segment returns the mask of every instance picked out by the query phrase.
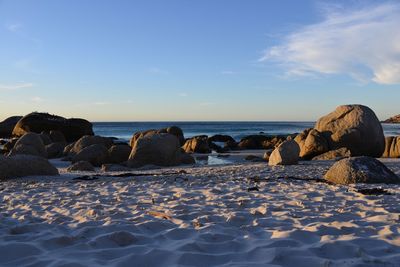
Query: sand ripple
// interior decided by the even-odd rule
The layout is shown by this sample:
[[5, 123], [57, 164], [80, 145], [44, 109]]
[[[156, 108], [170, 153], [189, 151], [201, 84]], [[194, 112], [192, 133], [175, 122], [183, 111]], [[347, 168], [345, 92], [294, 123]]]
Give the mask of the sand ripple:
[[[353, 187], [335, 186], [306, 180], [320, 177], [331, 163], [314, 163], [295, 166], [271, 168], [262, 164], [251, 164], [217, 167], [187, 168], [187, 174], [171, 176], [147, 176], [131, 178], [106, 178], [98, 180], [77, 182], [63, 176], [56, 180], [35, 178], [0, 184], [0, 266], [240, 266], [400, 266], [400, 186], [382, 186], [390, 191], [393, 195], [366, 196], [359, 193]], [[391, 161], [387, 165], [399, 174], [399, 161]], [[285, 179], [285, 175], [300, 177], [305, 181]]]

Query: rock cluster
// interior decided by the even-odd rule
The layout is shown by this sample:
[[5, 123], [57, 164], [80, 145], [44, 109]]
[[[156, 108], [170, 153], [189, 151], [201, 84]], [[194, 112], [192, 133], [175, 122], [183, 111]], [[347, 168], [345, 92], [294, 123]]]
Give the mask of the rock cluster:
[[[350, 151], [351, 156], [361, 156], [380, 157], [385, 147], [385, 141], [381, 124], [373, 111], [368, 107], [360, 105], [344, 105], [338, 107], [332, 112], [318, 120], [315, 125], [314, 129], [307, 129], [296, 137], [295, 140], [300, 146], [300, 156], [304, 159], [310, 159], [326, 152], [336, 150], [342, 154], [338, 156], [346, 156], [349, 154], [337, 149], [344, 148]], [[331, 157], [336, 157], [334, 152]]]

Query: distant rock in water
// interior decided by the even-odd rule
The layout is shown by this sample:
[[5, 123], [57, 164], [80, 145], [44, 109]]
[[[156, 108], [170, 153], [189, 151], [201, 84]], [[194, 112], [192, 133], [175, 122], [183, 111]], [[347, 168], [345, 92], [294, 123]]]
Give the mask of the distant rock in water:
[[340, 184], [370, 183], [400, 183], [400, 178], [377, 159], [370, 157], [366, 157], [354, 157], [343, 159], [335, 163], [327, 172], [324, 177], [327, 180], [333, 183]]
[[27, 115], [22, 118], [18, 122], [15, 126], [12, 132], [12, 136], [18, 137], [23, 135], [28, 132], [33, 132], [37, 133], [55, 131], [60, 131], [65, 137], [68, 142], [76, 141], [81, 137], [85, 135], [93, 135], [92, 124], [88, 121], [83, 119], [75, 118], [67, 119], [59, 116], [43, 113], [34, 112]]
[[385, 149], [385, 141], [382, 126], [375, 114], [370, 108], [362, 105], [344, 105], [338, 107], [332, 112], [318, 120], [314, 128], [323, 135], [329, 144], [329, 150], [334, 150], [343, 147], [349, 148], [352, 156], [361, 156], [380, 157]]
[[382, 122], [385, 123], [400, 123], [400, 114], [396, 115], [387, 119], [384, 121]]
[[272, 149], [276, 147], [280, 144], [287, 139], [288, 136], [277, 136], [257, 135], [250, 135], [242, 138], [237, 146], [241, 149]]
[[11, 117], [10, 117], [1, 122], [0, 123], [0, 138], [10, 138], [12, 134], [13, 130], [15, 126], [22, 117], [23, 116], [13, 116]]

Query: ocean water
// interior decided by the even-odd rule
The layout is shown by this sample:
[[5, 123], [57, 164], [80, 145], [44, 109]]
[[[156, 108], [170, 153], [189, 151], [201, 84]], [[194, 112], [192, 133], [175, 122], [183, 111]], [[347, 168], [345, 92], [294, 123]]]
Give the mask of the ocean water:
[[[198, 135], [206, 135], [211, 136], [217, 134], [224, 134], [232, 136], [235, 140], [239, 141], [243, 137], [249, 135], [262, 133], [268, 135], [280, 135], [298, 133], [304, 130], [304, 129], [313, 127], [316, 122], [97, 122], [93, 123], [95, 135], [98, 135], [118, 138], [122, 141], [128, 141], [135, 132], [151, 129], [159, 129], [175, 125], [182, 129], [186, 138]], [[382, 124], [386, 136], [400, 135], [400, 124]]]

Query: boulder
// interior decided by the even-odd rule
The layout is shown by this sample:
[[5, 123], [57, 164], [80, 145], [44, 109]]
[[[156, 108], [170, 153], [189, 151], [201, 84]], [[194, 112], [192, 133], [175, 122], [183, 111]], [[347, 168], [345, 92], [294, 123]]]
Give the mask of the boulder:
[[238, 148], [243, 149], [272, 149], [278, 146], [289, 137], [287, 136], [276, 136], [256, 135], [252, 135], [242, 138], [238, 145]]
[[181, 146], [183, 146], [185, 142], [185, 138], [184, 137], [183, 132], [180, 127], [175, 126], [171, 126], [171, 127], [159, 129], [159, 130], [152, 129], [144, 131], [135, 132], [131, 139], [129, 144], [130, 144], [131, 147], [133, 147], [138, 138], [159, 133], [166, 133], [171, 134], [177, 137], [179, 141]]
[[128, 167], [123, 165], [117, 164], [103, 164], [101, 167], [101, 171], [104, 172], [115, 172], [128, 171], [132, 170]]
[[370, 157], [362, 156], [360, 157], [353, 157], [340, 160], [335, 163], [327, 172], [324, 177], [327, 181], [338, 184], [372, 183], [400, 183], [400, 178], [377, 159]]
[[131, 153], [127, 162], [127, 166], [135, 168], [150, 164], [160, 166], [175, 166], [184, 163], [188, 161], [188, 157], [181, 148], [179, 140], [175, 135], [163, 133], [155, 133], [151, 134], [148, 134], [137, 139], [132, 148]]
[[96, 166], [100, 166], [108, 161], [108, 150], [104, 145], [100, 144], [94, 144], [88, 146], [84, 148], [74, 155], [72, 157], [72, 162], [74, 163], [80, 161], [87, 161], [91, 163], [92, 165]]
[[268, 149], [263, 155], [263, 159], [268, 162], [271, 155], [273, 151], [273, 149]]
[[13, 116], [11, 117], [10, 117], [1, 122], [0, 123], [0, 138], [9, 138], [12, 136], [12, 132], [15, 126], [22, 117], [23, 116]]
[[67, 168], [67, 171], [71, 172], [72, 171], [88, 171], [92, 172], [96, 170], [94, 169], [93, 165], [90, 162], [86, 161], [78, 161]]
[[0, 180], [27, 176], [38, 175], [59, 175], [57, 168], [50, 164], [48, 160], [44, 158], [30, 155], [16, 155], [11, 157], [0, 156]]
[[85, 148], [92, 145], [97, 144], [102, 145], [107, 149], [108, 149], [113, 145], [113, 141], [111, 138], [98, 136], [84, 136], [77, 140], [72, 147], [68, 147], [67, 152], [70, 154], [74, 155], [78, 153]]
[[52, 142], [55, 143], [65, 143], [66, 145], [67, 141], [64, 135], [61, 131], [56, 130], [52, 130], [51, 132], [50, 130], [49, 136]]
[[318, 130], [314, 129], [310, 128], [312, 129], [307, 129], [301, 133], [297, 135], [294, 139], [294, 141], [296, 141], [300, 148], [300, 154], [299, 156], [303, 159], [308, 160], [316, 156], [326, 152], [329, 150], [329, 144], [327, 140], [325, 138]]
[[45, 113], [41, 113], [35, 112], [27, 115], [18, 121], [13, 130], [12, 135], [18, 137], [23, 135], [28, 132], [42, 133], [43, 131], [48, 132], [55, 130], [62, 132], [64, 136], [68, 142], [76, 141], [83, 136], [88, 135], [93, 135], [92, 124], [86, 120], [82, 119], [78, 119], [74, 118], [68, 119], [58, 116], [52, 115]]
[[210, 149], [208, 141], [208, 137], [204, 135], [200, 136], [196, 136], [191, 138], [187, 140], [186, 141], [183, 147], [184, 151], [188, 153], [211, 153], [211, 149]]
[[234, 143], [236, 142], [231, 136], [227, 135], [216, 134], [218, 135], [214, 135], [208, 138], [209, 141], [212, 142], [220, 142], [225, 143], [229, 142]]
[[49, 134], [45, 133], [47, 132], [43, 132], [39, 134], [39, 135], [42, 140], [44, 145], [48, 145], [52, 143], [52, 139], [51, 141]]
[[338, 149], [329, 151], [317, 156], [311, 159], [314, 160], [337, 160], [348, 157], [351, 157], [351, 153], [350, 150], [344, 147]]
[[[232, 149], [236, 149], [238, 145], [238, 144], [231, 136], [227, 135], [223, 135], [217, 134], [218, 135], [214, 135], [208, 138], [208, 144], [211, 150], [213, 150], [219, 153], [223, 153], [228, 151]], [[223, 143], [223, 147], [222, 145], [221, 143]]]
[[57, 158], [62, 157], [64, 148], [65, 148], [65, 144], [63, 143], [52, 143], [50, 144], [45, 146], [45, 149], [47, 153], [47, 157], [51, 159], [52, 158]]
[[382, 157], [389, 158], [400, 158], [400, 136], [394, 137], [395, 136], [385, 137], [385, 149], [383, 155], [382, 153]]
[[293, 165], [298, 163], [299, 157], [300, 149], [297, 143], [293, 140], [288, 140], [286, 141], [285, 141], [276, 148], [274, 149], [269, 158], [269, 163], [267, 163], [271, 166], [280, 165]]
[[116, 144], [112, 146], [111, 146], [108, 151], [108, 163], [119, 163], [127, 161], [132, 150], [130, 146], [126, 144]]
[[10, 139], [6, 144], [4, 144], [3, 148], [5, 152], [10, 152], [15, 145], [19, 138], [14, 138]]
[[9, 156], [17, 155], [18, 154], [22, 154], [33, 155], [42, 157], [47, 158], [47, 154], [44, 143], [43, 142], [39, 134], [33, 133], [26, 133], [25, 135], [18, 139], [14, 146], [9, 154]]
[[375, 114], [370, 108], [360, 105], [344, 105], [336, 108], [336, 110], [321, 118], [317, 122], [314, 128], [323, 134], [329, 144], [329, 150], [332, 150], [344, 147], [348, 148], [353, 156], [363, 156], [380, 157], [384, 151], [385, 143], [382, 126]]

